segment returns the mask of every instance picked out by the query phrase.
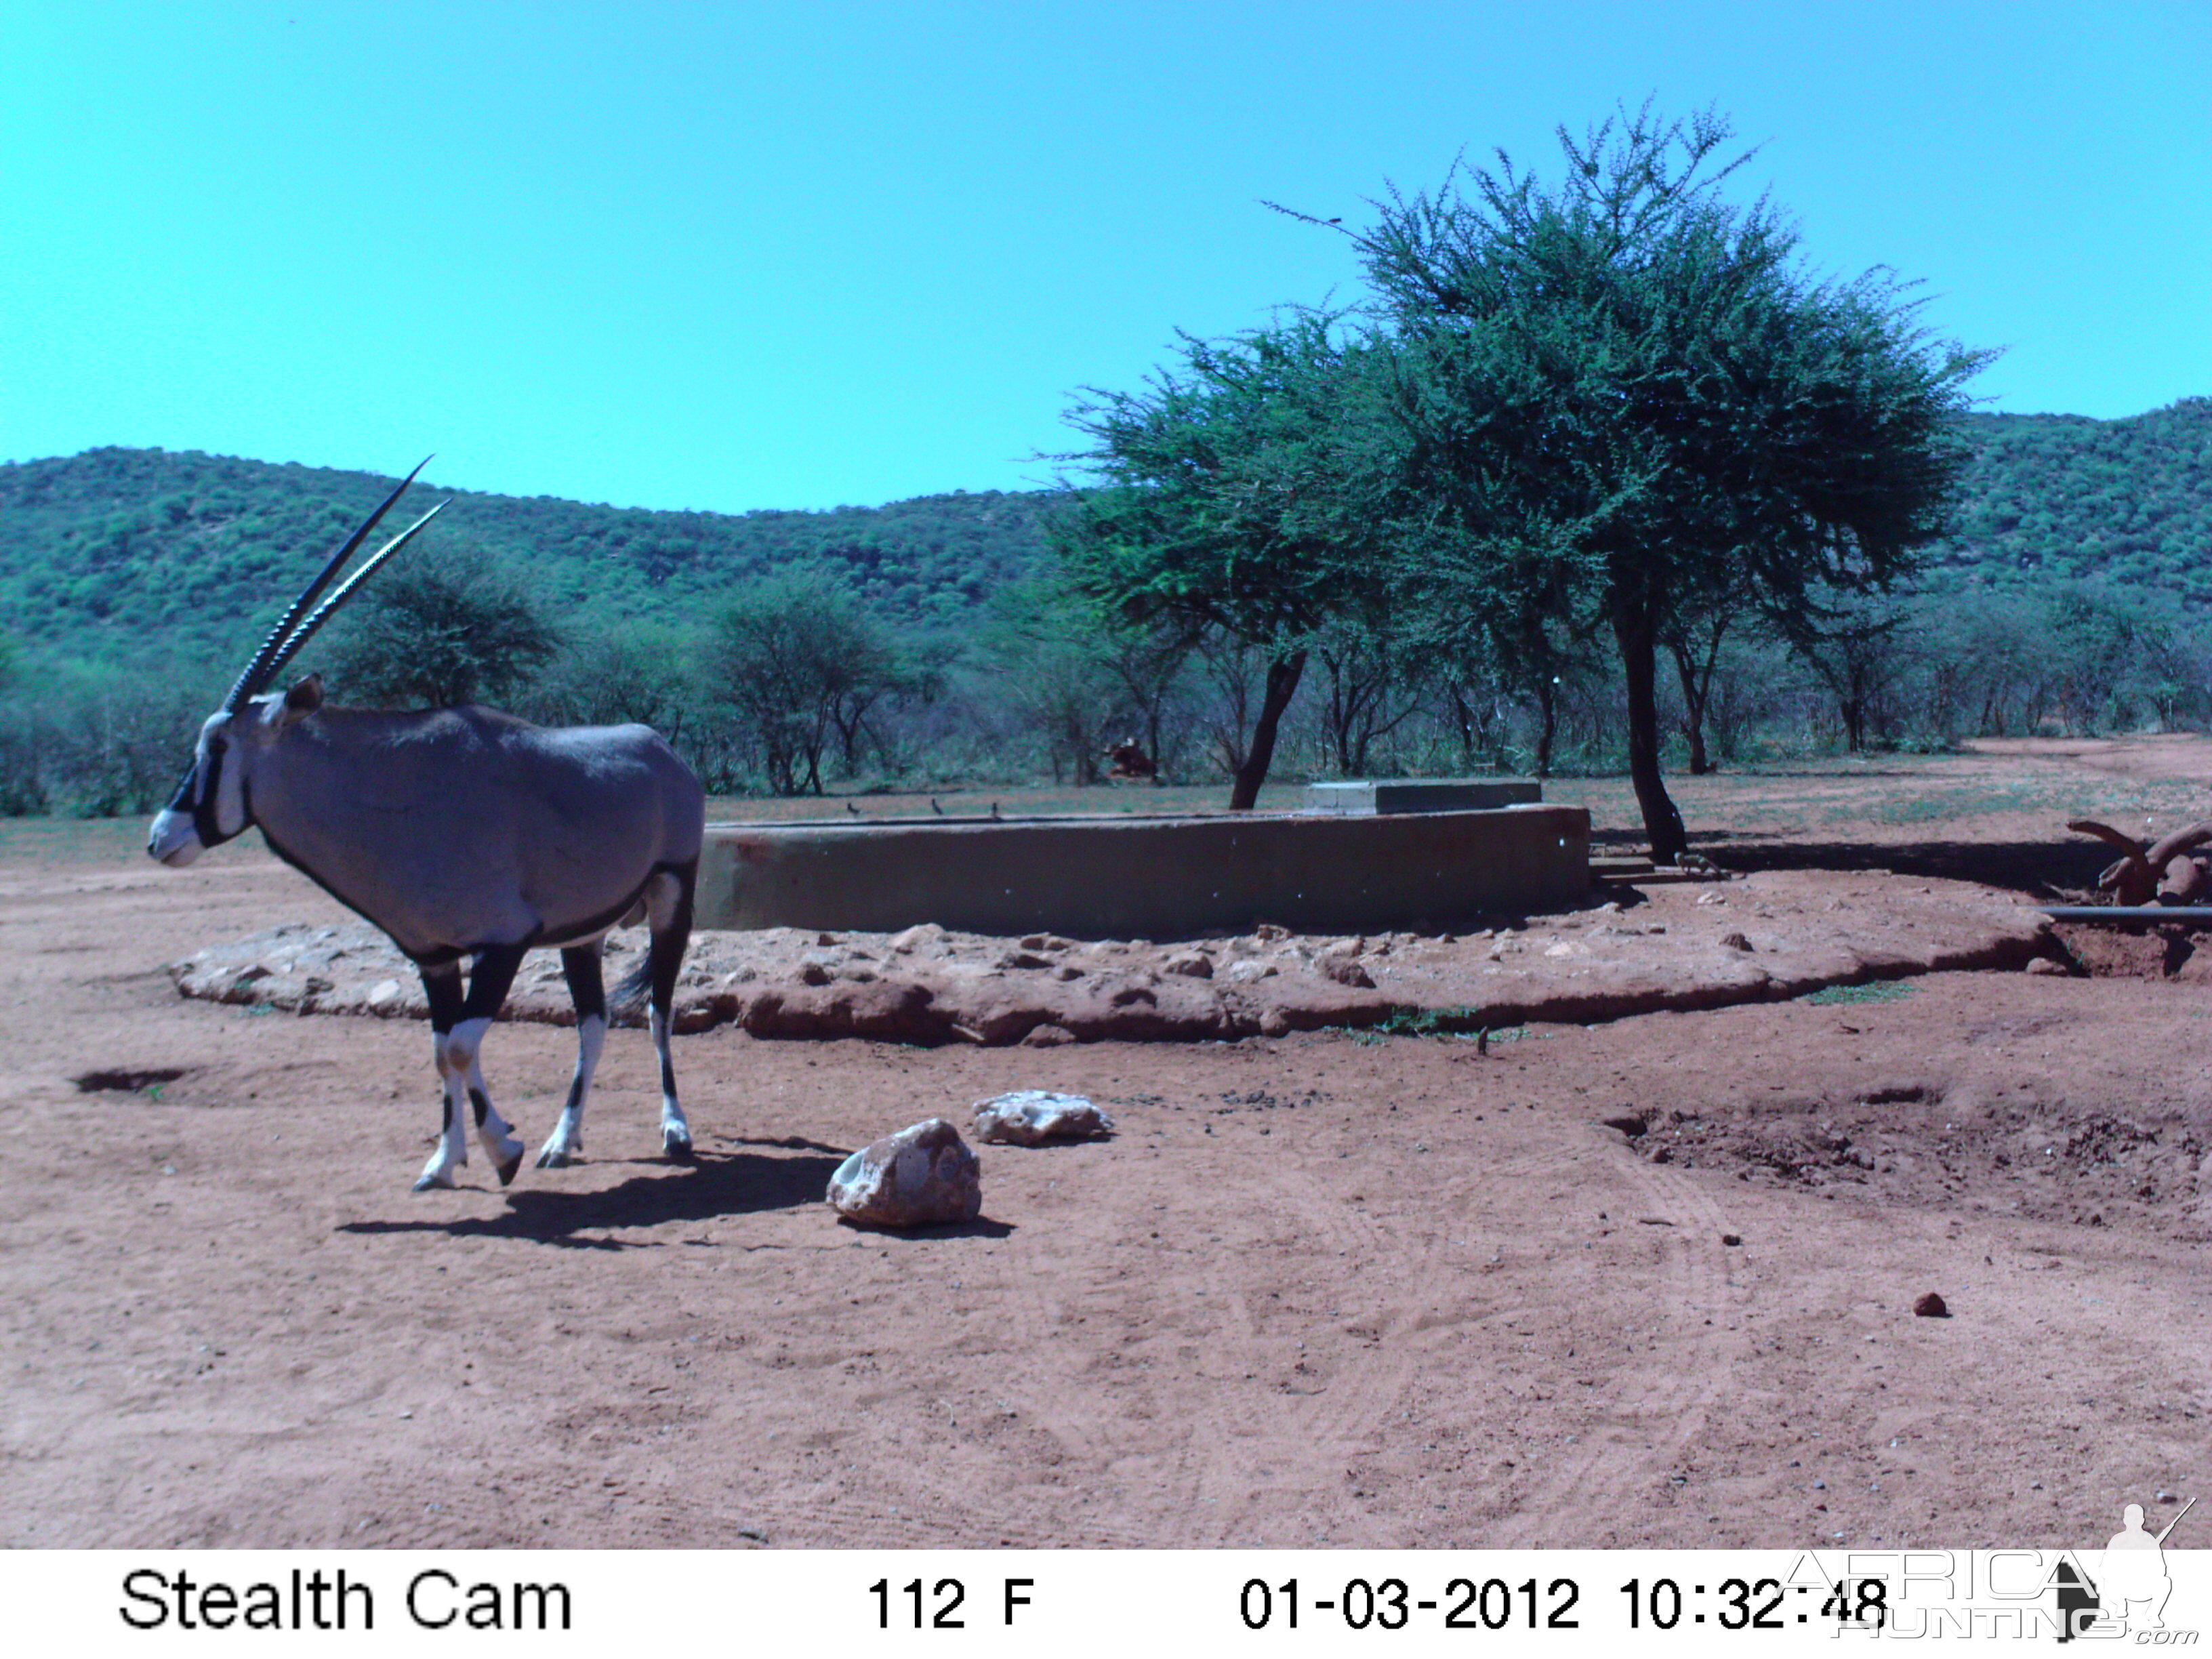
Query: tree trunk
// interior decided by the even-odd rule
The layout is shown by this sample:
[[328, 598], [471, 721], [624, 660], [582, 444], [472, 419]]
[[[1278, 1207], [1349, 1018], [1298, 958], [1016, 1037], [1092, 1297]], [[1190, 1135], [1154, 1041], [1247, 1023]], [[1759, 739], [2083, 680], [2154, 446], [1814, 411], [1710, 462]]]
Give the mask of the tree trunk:
[[1446, 691], [1462, 749], [1463, 771], [1473, 772], [1477, 769], [1476, 723], [1472, 707], [1462, 686], [1455, 682], [1447, 685]]
[[1708, 757], [1705, 738], [1705, 713], [1709, 703], [1720, 645], [1726, 626], [1725, 620], [1715, 623], [1702, 665], [1693, 656], [1687, 638], [1673, 638], [1668, 642], [1675, 663], [1684, 700], [1686, 732], [1689, 753], [1689, 770], [1692, 776], [1704, 776], [1715, 769]]
[[1631, 777], [1643, 816], [1655, 864], [1674, 864], [1688, 848], [1682, 818], [1666, 790], [1660, 766], [1661, 747], [1656, 690], [1656, 628], [1649, 603], [1617, 593], [1609, 609], [1626, 679], [1628, 752]]
[[1550, 777], [1557, 726], [1557, 680], [1555, 677], [1540, 675], [1535, 684], [1540, 712], [1540, 727], [1534, 757], [1534, 775], [1539, 780]]
[[1275, 747], [1279, 720], [1297, 690], [1308, 656], [1302, 650], [1268, 663], [1261, 706], [1255, 721], [1251, 744], [1244, 762], [1237, 770], [1228, 809], [1233, 811], [1250, 811], [1267, 777]]

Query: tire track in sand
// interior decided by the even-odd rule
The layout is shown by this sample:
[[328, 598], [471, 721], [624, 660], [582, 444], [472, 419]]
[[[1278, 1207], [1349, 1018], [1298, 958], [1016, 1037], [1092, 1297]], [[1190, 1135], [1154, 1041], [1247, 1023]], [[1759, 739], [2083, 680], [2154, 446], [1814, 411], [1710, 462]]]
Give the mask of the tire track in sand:
[[1608, 1149], [1612, 1155], [1584, 1164], [1586, 1189], [1626, 1223], [1620, 1231], [1655, 1249], [1653, 1267], [1633, 1284], [1617, 1284], [1607, 1301], [1667, 1316], [1660, 1340], [1613, 1362], [1607, 1381], [1620, 1389], [1610, 1402], [1591, 1401], [1593, 1421], [1565, 1455], [1550, 1457], [1495, 1540], [1500, 1546], [1532, 1547], [1567, 1541], [1601, 1547], [1613, 1540], [1589, 1527], [1594, 1498], [1622, 1508], [1635, 1503], [1668, 1502], [1696, 1448], [1710, 1443], [1708, 1423], [1717, 1405], [1741, 1391], [1740, 1370], [1749, 1340], [1725, 1320], [1749, 1303], [1749, 1291], [1731, 1285], [1719, 1240], [1727, 1218], [1705, 1179], [1647, 1163], [1629, 1151]]

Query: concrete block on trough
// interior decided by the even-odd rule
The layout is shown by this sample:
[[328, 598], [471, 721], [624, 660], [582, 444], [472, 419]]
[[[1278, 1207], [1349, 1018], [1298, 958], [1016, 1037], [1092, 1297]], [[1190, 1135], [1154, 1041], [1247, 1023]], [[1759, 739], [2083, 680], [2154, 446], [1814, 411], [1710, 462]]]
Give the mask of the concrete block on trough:
[[1541, 784], [1534, 780], [1485, 778], [1480, 779], [1365, 781], [1330, 781], [1309, 784], [1305, 797], [1306, 810], [1355, 816], [1488, 810], [1541, 802]]

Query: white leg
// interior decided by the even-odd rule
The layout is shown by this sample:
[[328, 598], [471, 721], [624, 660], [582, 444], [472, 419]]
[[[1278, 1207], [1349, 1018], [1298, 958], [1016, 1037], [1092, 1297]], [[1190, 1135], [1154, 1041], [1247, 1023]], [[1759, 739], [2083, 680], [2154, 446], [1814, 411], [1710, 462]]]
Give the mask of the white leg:
[[650, 1026], [659, 1060], [661, 1092], [661, 1125], [665, 1155], [679, 1162], [690, 1162], [694, 1153], [691, 1134], [678, 1096], [671, 1050], [672, 1009], [663, 1006], [663, 997], [672, 997], [672, 987], [690, 932], [690, 916], [688, 880], [665, 872], [647, 884], [646, 894], [655, 989], [650, 1016]]
[[693, 1143], [689, 1126], [678, 1097], [670, 1048], [671, 1021], [668, 1014], [656, 1006], [650, 1013], [651, 1029], [659, 1062], [661, 1089], [661, 1122], [665, 1155], [680, 1161], [690, 1161], [693, 1152]]
[[467, 1163], [467, 1072], [473, 1063], [474, 1044], [469, 1046], [465, 1060], [455, 1050], [460, 1028], [451, 1033], [434, 1033], [434, 1056], [444, 1091], [443, 1124], [438, 1143], [412, 1189], [418, 1193], [438, 1188], [452, 1188], [457, 1184], [455, 1171]]
[[536, 1163], [539, 1168], [564, 1168], [582, 1153], [582, 1113], [601, 1051], [606, 1024], [604, 1016], [596, 1013], [582, 1016], [578, 1022], [579, 1054], [568, 1097], [556, 1128], [543, 1147]]
[[501, 1186], [510, 1185], [526, 1148], [492, 1105], [477, 1058], [471, 1058], [466, 1072], [467, 1093], [476, 1117], [478, 1139], [498, 1175]]

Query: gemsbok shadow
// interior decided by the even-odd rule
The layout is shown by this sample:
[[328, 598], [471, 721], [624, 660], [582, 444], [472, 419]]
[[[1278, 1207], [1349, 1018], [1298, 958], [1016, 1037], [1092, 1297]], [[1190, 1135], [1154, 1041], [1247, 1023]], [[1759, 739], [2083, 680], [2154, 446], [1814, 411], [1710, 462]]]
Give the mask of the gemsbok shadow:
[[[339, 1224], [337, 1231], [368, 1236], [417, 1233], [514, 1239], [565, 1248], [612, 1249], [659, 1247], [668, 1241], [588, 1237], [585, 1234], [651, 1229], [672, 1222], [704, 1222], [739, 1215], [822, 1205], [832, 1174], [845, 1154], [799, 1141], [806, 1156], [775, 1157], [750, 1152], [720, 1152], [701, 1148], [690, 1165], [640, 1161], [641, 1172], [605, 1189], [583, 1193], [532, 1188], [508, 1190], [507, 1209], [494, 1217], [354, 1221]], [[778, 1141], [746, 1144], [792, 1147], [793, 1141]]]

